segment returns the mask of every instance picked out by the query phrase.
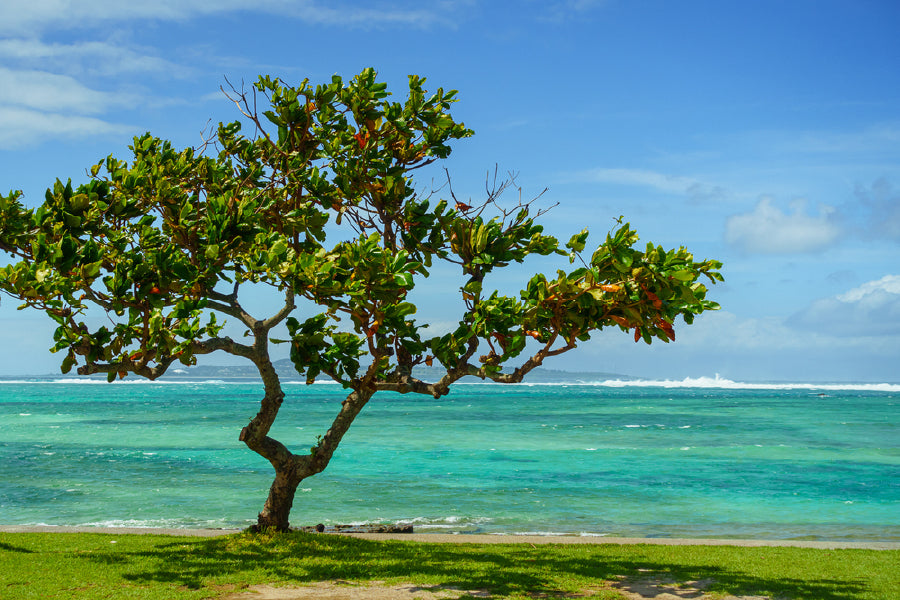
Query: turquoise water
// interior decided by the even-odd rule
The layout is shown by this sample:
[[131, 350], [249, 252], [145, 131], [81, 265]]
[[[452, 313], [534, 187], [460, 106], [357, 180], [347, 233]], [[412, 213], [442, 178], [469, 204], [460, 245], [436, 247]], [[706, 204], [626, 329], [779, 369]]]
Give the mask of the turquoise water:
[[[292, 525], [412, 522], [417, 531], [791, 539], [900, 540], [900, 386], [767, 387], [714, 382], [698, 387], [670, 384], [521, 385], [461, 384], [445, 399], [379, 394], [359, 416], [326, 472], [302, 482], [292, 514]], [[241, 427], [256, 413], [261, 386], [242, 383], [97, 383], [0, 381], [0, 524], [113, 525], [172, 527], [244, 527], [254, 522], [271, 480], [271, 466], [237, 441]], [[300, 453], [325, 431], [344, 397], [337, 385], [287, 385], [288, 396], [272, 435]]]

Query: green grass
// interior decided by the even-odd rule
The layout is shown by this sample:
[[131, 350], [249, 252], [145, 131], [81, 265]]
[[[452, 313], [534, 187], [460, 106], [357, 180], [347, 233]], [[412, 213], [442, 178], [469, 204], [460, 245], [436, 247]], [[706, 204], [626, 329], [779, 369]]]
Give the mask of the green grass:
[[598, 599], [620, 597], [604, 585], [621, 577], [656, 577], [684, 581], [711, 579], [716, 582], [707, 591], [725, 594], [750, 594], [792, 599], [841, 600], [865, 599], [878, 600], [900, 599], [900, 550], [831, 550], [773, 547], [619, 545], [437, 544], [406, 542], [376, 542], [329, 535], [302, 534], [253, 536], [244, 534], [213, 538], [137, 535], [42, 533], [0, 533], [0, 598], [5, 599], [150, 599], [215, 598], [255, 584], [294, 585], [318, 581], [379, 581], [490, 590], [495, 597], [523, 598], [592, 591]]

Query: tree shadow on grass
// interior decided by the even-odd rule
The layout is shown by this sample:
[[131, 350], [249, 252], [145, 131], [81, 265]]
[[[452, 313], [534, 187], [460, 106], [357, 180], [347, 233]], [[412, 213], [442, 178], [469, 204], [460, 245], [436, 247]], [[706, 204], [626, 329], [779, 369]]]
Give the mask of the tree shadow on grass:
[[16, 546], [6, 543], [0, 541], [0, 550], [21, 553], [28, 553], [30, 554], [36, 551]]
[[[521, 595], [556, 597], [581, 590], [598, 588], [607, 582], [630, 578], [662, 577], [676, 581], [714, 580], [707, 590], [732, 594], [768, 594], [795, 599], [842, 600], [868, 597], [869, 589], [865, 584], [837, 580], [758, 576], [746, 569], [707, 564], [688, 565], [666, 559], [650, 546], [632, 546], [625, 552], [618, 546], [586, 545], [561, 546], [503, 545], [452, 545], [371, 541], [332, 535], [292, 534], [284, 535], [238, 535], [207, 539], [180, 539], [145, 550], [117, 554], [117, 563], [124, 558], [132, 563], [123, 577], [136, 584], [155, 582], [195, 589], [233, 583], [286, 585], [335, 580], [351, 581], [398, 580], [469, 590], [488, 589], [494, 596]], [[102, 563], [108, 559], [95, 553], [85, 558]]]

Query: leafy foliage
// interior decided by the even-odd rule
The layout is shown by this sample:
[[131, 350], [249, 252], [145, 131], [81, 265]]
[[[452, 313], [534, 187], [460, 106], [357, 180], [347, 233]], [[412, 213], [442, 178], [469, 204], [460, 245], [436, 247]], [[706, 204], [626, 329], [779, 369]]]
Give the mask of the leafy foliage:
[[[696, 261], [686, 249], [669, 250], [650, 244], [638, 250], [636, 233], [624, 222], [586, 257], [587, 230], [575, 235], [564, 245], [544, 232], [530, 201], [503, 209], [498, 198], [510, 181], [495, 187], [480, 206], [422, 196], [414, 190], [414, 171], [449, 155], [451, 142], [473, 134], [449, 115], [455, 91], [426, 94], [422, 77], [410, 76], [407, 100], [395, 103], [370, 68], [346, 83], [336, 75], [329, 84], [288, 86], [277, 79], [261, 77], [250, 92], [232, 90], [230, 96], [255, 131], [247, 137], [240, 121], [221, 124], [201, 149], [179, 149], [149, 133], [134, 139], [130, 163], [110, 156], [90, 168], [91, 180], [77, 188], [57, 180], [39, 208], [25, 209], [19, 191], [0, 197], [0, 248], [18, 260], [0, 270], [0, 289], [57, 321], [53, 351], [64, 353], [62, 372], [107, 373], [110, 380], [130, 374], [158, 378], [175, 362], [195, 364], [196, 356], [222, 350], [254, 361], [267, 388], [262, 408], [240, 438], [280, 469], [299, 460], [266, 435], [283, 396], [268, 353], [270, 330], [283, 322], [289, 329], [292, 361], [309, 382], [323, 374], [352, 391], [340, 415], [303, 465], [314, 473], [323, 469], [348, 425], [375, 391], [383, 390], [445, 395], [453, 382], [468, 374], [501, 382], [519, 381], [546, 358], [569, 351], [606, 326], [634, 332], [635, 339], [673, 341], [676, 318], [691, 323], [695, 315], [715, 307], [702, 280], [721, 280], [716, 260]], [[427, 338], [408, 295], [438, 261], [457, 265], [465, 281], [460, 290], [465, 309], [454, 332]], [[492, 271], [527, 259], [530, 254], [567, 256], [573, 270], [531, 277], [517, 298], [489, 290]], [[284, 296], [283, 308], [263, 320], [249, 314], [239, 300], [245, 285], [268, 286]], [[413, 378], [413, 367], [438, 361], [447, 374], [432, 383]], [[242, 323], [253, 343], [240, 343], [222, 334], [222, 316]], [[92, 329], [87, 315], [99, 308], [109, 319]], [[269, 107], [259, 114], [255, 108], [260, 100]]]

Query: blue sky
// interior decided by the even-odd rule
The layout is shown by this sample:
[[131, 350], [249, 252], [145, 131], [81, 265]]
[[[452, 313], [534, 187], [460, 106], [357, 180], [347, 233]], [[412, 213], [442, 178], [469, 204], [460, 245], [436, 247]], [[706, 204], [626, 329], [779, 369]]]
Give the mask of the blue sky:
[[[612, 330], [546, 367], [613, 372], [658, 379], [720, 375], [735, 380], [900, 381], [900, 37], [900, 3], [859, 0], [682, 2], [605, 0], [522, 1], [452, 0], [420, 2], [169, 0], [141, 4], [106, 0], [5, 0], [0, 6], [0, 190], [22, 189], [28, 204], [38, 203], [56, 177], [84, 181], [86, 168], [111, 152], [124, 156], [131, 137], [148, 130], [181, 146], [196, 145], [208, 121], [232, 120], [239, 116], [218, 89], [227, 79], [237, 85], [267, 73], [290, 82], [325, 82], [336, 72], [348, 78], [371, 65], [399, 96], [410, 73], [426, 76], [430, 87], [460, 90], [454, 116], [476, 131], [475, 137], [458, 143], [448, 164], [457, 194], [478, 198], [487, 170], [515, 171], [527, 197], [550, 188], [540, 201], [560, 204], [545, 217], [548, 230], [564, 238], [587, 225], [599, 240], [623, 214], [646, 241], [690, 248], [697, 257], [722, 259], [726, 280], [710, 294], [723, 308], [677, 330], [677, 343], [646, 346]], [[5, 298], [0, 307], [0, 375], [53, 372], [59, 361], [50, 353], [52, 326], [44, 315], [15, 311], [15, 301]], [[442, 323], [455, 320], [454, 307], [441, 300], [458, 284], [440, 274], [425, 282], [419, 319]], [[555, 264], [541, 263], [502, 279], [503, 287]]]

